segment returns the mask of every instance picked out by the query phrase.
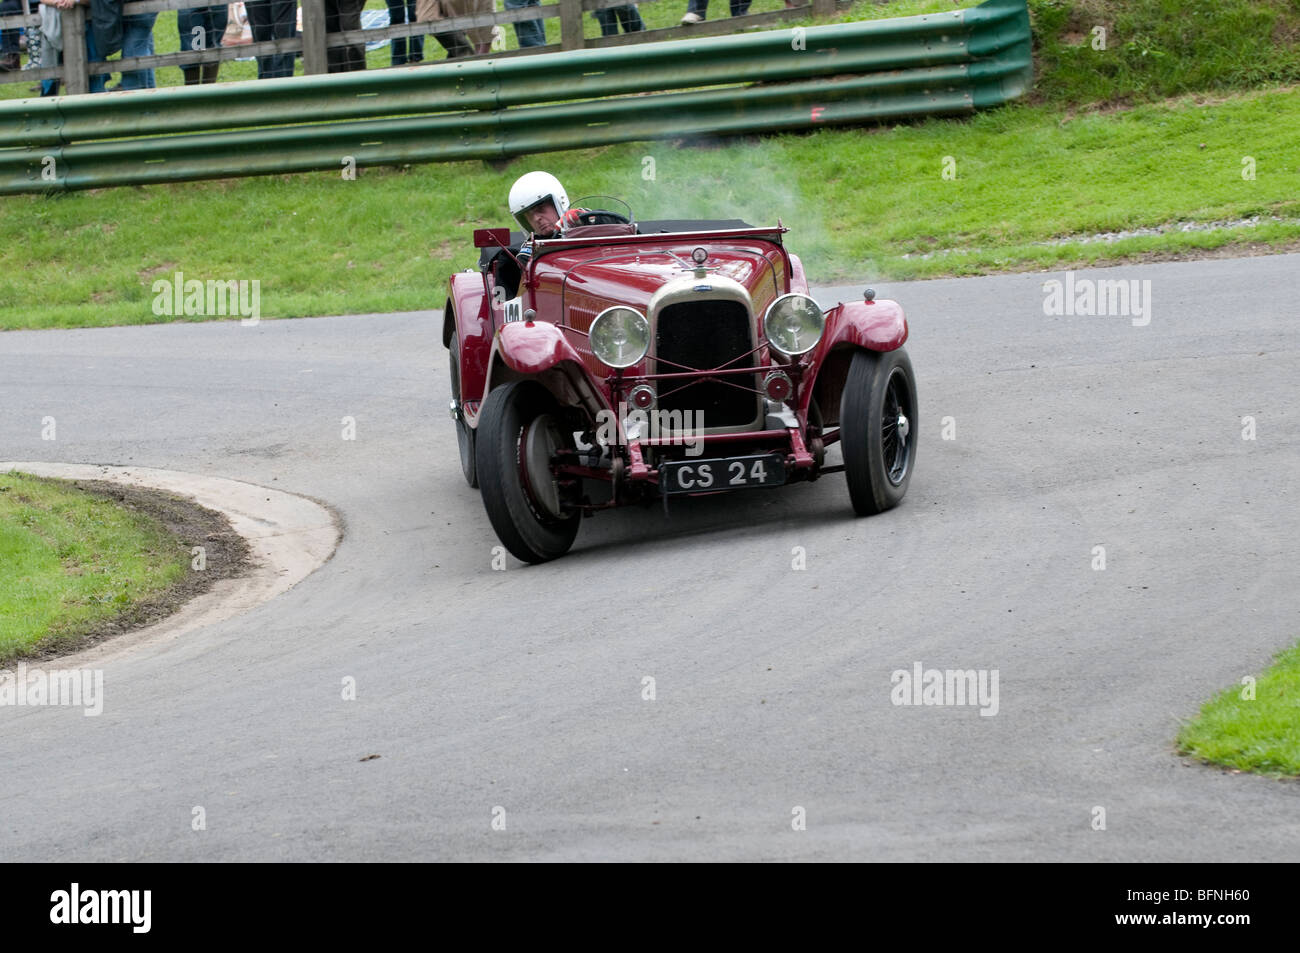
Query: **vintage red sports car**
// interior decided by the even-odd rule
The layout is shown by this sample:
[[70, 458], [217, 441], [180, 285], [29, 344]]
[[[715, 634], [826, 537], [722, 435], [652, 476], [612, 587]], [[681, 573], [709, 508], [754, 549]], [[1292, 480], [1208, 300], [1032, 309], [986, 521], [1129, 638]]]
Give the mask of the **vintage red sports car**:
[[[518, 256], [526, 236], [502, 228], [475, 231], [481, 268], [451, 275], [442, 338], [450, 351], [451, 405], [464, 477], [480, 491], [490, 522], [506, 549], [523, 561], [537, 564], [568, 552], [582, 517], [604, 509], [692, 494], [784, 485], [843, 470], [855, 512], [874, 515], [901, 502], [916, 459], [917, 396], [912, 367], [903, 347], [909, 332], [901, 306], [873, 295], [823, 309], [810, 296], [801, 261], [784, 247], [784, 226], [754, 227], [740, 221], [632, 221], [630, 212], [584, 211], [580, 223], [558, 238], [533, 240], [530, 255]], [[826, 465], [827, 446], [840, 442], [843, 464]]]

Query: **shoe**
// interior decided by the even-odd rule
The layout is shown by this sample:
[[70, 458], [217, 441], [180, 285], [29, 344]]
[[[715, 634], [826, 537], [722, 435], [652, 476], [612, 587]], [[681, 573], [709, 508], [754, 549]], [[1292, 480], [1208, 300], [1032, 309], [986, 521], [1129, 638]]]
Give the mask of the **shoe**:
[[705, 18], [694, 12], [687, 12], [679, 21], [681, 25], [696, 24], [704, 21]]

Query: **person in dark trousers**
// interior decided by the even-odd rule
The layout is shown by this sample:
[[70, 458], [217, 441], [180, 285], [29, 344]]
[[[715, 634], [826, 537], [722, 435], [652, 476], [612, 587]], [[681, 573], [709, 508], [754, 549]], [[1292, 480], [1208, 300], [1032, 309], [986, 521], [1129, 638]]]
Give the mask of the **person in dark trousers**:
[[[411, 37], [396, 37], [391, 40], [391, 65], [396, 66], [423, 62], [423, 36], [413, 36]], [[416, 0], [386, 0], [389, 13], [390, 26], [416, 22]]]
[[[296, 36], [297, 0], [246, 0], [245, 5], [254, 42], [261, 42], [276, 39], [287, 39]], [[257, 57], [258, 79], [289, 77], [294, 75], [294, 53], [275, 53]]]
[[[228, 7], [223, 4], [177, 10], [177, 22], [181, 51], [218, 49], [228, 23]], [[216, 83], [221, 62], [201, 63], [181, 67], [185, 84]]]
[[605, 36], [617, 34], [621, 23], [624, 33], [644, 31], [646, 27], [640, 15], [636, 3], [592, 11], [600, 26], [601, 34]]
[[327, 71], [331, 73], [364, 70], [366, 66], [364, 42], [348, 44], [343, 46], [332, 46], [330, 34], [361, 29], [361, 13], [367, 0], [324, 0], [326, 42], [327, 46]]
[[[522, 48], [546, 45], [544, 21], [540, 19], [533, 20], [516, 21], [514, 25], [518, 46]], [[504, 0], [504, 6], [507, 11], [539, 5], [539, 0]]]

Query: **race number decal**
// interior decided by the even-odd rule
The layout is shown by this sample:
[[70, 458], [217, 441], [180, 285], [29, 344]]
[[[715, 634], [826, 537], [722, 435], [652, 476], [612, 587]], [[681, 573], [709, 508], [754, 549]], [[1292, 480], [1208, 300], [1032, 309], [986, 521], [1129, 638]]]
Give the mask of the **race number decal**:
[[517, 297], [504, 302], [505, 316], [504, 320], [508, 323], [522, 320], [523, 314], [522, 297]]

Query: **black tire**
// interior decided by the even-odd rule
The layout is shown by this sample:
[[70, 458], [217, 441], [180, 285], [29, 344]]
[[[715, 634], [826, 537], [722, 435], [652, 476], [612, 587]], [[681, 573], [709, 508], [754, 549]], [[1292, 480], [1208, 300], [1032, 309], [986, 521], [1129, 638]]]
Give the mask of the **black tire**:
[[[562, 556], [572, 547], [581, 517], [577, 511], [565, 512], [554, 486], [533, 491], [526, 484], [525, 443], [535, 427], [550, 433], [552, 440], [566, 446], [572, 442], [572, 434], [565, 435], [556, 420], [557, 404], [547, 389], [532, 381], [511, 381], [491, 391], [482, 406], [477, 437], [477, 468], [483, 502], [490, 521], [501, 542], [516, 558], [529, 563], [540, 563]], [[549, 505], [542, 497], [548, 492], [552, 493]], [[534, 458], [534, 481], [538, 463]]]
[[[466, 423], [461, 411], [454, 421], [463, 475], [471, 488], [478, 488], [476, 461], [476, 431]], [[453, 331], [449, 344], [450, 350], [450, 372], [451, 394], [458, 406], [462, 405], [462, 396], [460, 386], [460, 351], [457, 333]]]
[[904, 498], [915, 465], [917, 434], [918, 405], [914, 375], [909, 358], [903, 348], [888, 352], [858, 351], [853, 355], [841, 400], [841, 442], [851, 503], [857, 515], [872, 515], [896, 506]]

